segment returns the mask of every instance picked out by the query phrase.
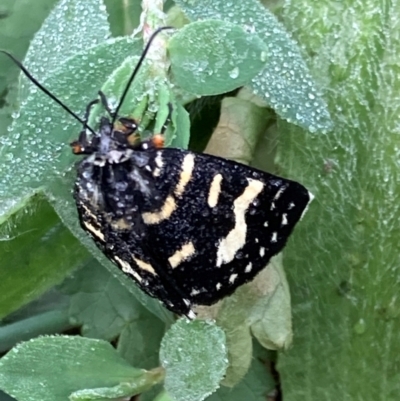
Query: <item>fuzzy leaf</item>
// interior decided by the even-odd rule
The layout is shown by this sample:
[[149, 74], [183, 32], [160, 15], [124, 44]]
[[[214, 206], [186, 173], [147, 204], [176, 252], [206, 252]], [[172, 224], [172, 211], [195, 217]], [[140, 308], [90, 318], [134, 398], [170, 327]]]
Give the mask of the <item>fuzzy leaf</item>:
[[141, 12], [142, 12], [141, 1], [137, 0], [104, 0], [107, 10], [109, 16], [108, 19], [110, 24], [110, 28], [113, 36], [121, 36], [130, 35], [134, 29], [139, 25]]
[[285, 263], [291, 266], [287, 273], [292, 295], [295, 346], [288, 352], [280, 356], [278, 366], [285, 401], [304, 399], [311, 401], [356, 400], [398, 400], [400, 392], [399, 356], [400, 352], [400, 299], [399, 295], [400, 263], [399, 243], [400, 189], [399, 148], [400, 104], [398, 100], [400, 64], [399, 2], [384, 4], [370, 0], [337, 8], [331, 3], [321, 8], [313, 1], [305, 0], [300, 4], [290, 4], [284, 17], [310, 52], [319, 50], [313, 66], [314, 73], [329, 83], [329, 99], [334, 115], [336, 128], [329, 137], [307, 133], [283, 123], [278, 126], [282, 134], [278, 146], [280, 172], [302, 182], [317, 196], [285, 251]]
[[280, 22], [257, 0], [243, 0], [239, 2], [233, 2], [222, 0], [176, 0], [177, 4], [181, 7], [189, 19], [193, 21], [208, 19], [217, 19], [241, 26], [244, 30], [256, 33], [267, 45], [267, 57], [264, 69], [251, 81], [250, 86], [254, 92], [262, 98], [283, 118], [310, 130], [326, 130], [331, 128], [332, 124], [325, 102], [319, 95], [308, 69], [301, 56], [300, 50]]
[[[39, 0], [35, 1], [35, 6], [29, 10], [29, 18], [26, 18], [26, 0], [7, 0], [0, 3], [0, 48], [8, 51], [14, 55], [17, 59], [22, 60], [28, 48], [30, 40], [35, 32], [39, 29], [42, 22], [56, 2], [56, 0]], [[12, 61], [1, 55], [0, 64], [0, 136], [6, 134], [6, 128], [12, 123], [11, 114], [15, 107], [18, 83], [17, 80], [20, 70]]]
[[256, 342], [254, 345], [255, 354], [251, 362], [250, 368], [242, 380], [233, 388], [222, 386], [213, 394], [205, 400], [208, 401], [242, 401], [246, 400], [257, 401], [264, 401], [269, 398], [267, 394], [273, 390], [275, 386], [274, 380], [267, 366], [263, 350], [259, 351], [260, 347]]
[[14, 218], [8, 221], [8, 227], [3, 225], [0, 236], [0, 319], [34, 299], [53, 286], [63, 280], [66, 275], [81, 264], [88, 256], [87, 252], [71, 234], [67, 228], [62, 224], [52, 208], [37, 197], [29, 203], [27, 207], [35, 212], [31, 214], [21, 213]]
[[[31, 42], [24, 61], [25, 67], [42, 82], [50, 76], [68, 59], [82, 52], [82, 49], [87, 49], [99, 45], [104, 42], [111, 36], [107, 19], [107, 14], [104, 6], [100, 0], [61, 0], [51, 12], [42, 25], [40, 29]], [[28, 88], [33, 86], [24, 76], [23, 81], [23, 85], [20, 92], [20, 99], [25, 99], [29, 92]]]
[[189, 321], [185, 319], [179, 319], [169, 330], [165, 335], [162, 342], [160, 353], [160, 358], [162, 365], [166, 370], [165, 388], [175, 401], [201, 401], [218, 388], [219, 384], [225, 373], [228, 363], [224, 332], [216, 325], [201, 320]]
[[253, 77], [264, 67], [267, 57], [267, 47], [257, 35], [247, 32], [240, 27], [231, 23], [215, 20], [209, 20], [188, 24], [177, 32], [170, 40], [168, 46], [171, 62], [171, 68], [174, 79], [181, 88], [196, 95], [213, 95], [228, 92], [250, 82]]
[[158, 363], [158, 351], [165, 328], [163, 323], [152, 314], [148, 312], [131, 292], [126, 287], [95, 260], [92, 261], [76, 273], [62, 285], [62, 290], [70, 295], [70, 301], [69, 314], [72, 321], [76, 324], [82, 325], [82, 333], [87, 337], [109, 340], [113, 340], [118, 337], [118, 343], [117, 350], [123, 357], [137, 367], [144, 368], [154, 368]]
[[54, 336], [38, 338], [21, 344], [14, 348], [0, 360], [0, 388], [15, 398], [19, 401], [66, 401], [73, 392], [79, 390], [104, 387], [114, 387], [121, 383], [131, 383], [141, 378], [143, 371], [130, 366], [125, 360], [121, 358], [109, 343], [102, 341], [78, 337]]

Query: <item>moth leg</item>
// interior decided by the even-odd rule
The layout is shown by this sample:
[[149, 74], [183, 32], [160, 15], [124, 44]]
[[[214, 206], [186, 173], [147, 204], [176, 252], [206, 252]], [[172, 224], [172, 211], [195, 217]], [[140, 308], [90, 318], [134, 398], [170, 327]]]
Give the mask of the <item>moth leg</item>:
[[88, 126], [88, 122], [91, 110], [92, 110], [93, 106], [99, 102], [99, 99], [94, 99], [87, 105], [83, 121], [84, 128], [80, 132], [77, 140], [73, 141], [70, 145], [72, 147], [73, 153], [77, 155], [82, 154], [91, 154], [93, 151], [91, 144], [92, 140], [88, 138], [88, 130], [84, 127]]
[[99, 91], [98, 93], [100, 97], [101, 103], [111, 118], [115, 117], [114, 116], [114, 114], [109, 105], [107, 99], [105, 95], [102, 91]]
[[138, 126], [138, 125], [135, 120], [131, 118], [121, 117], [118, 120], [121, 125], [122, 125], [124, 134], [128, 136], [132, 134], [137, 130]]
[[92, 109], [95, 104], [98, 104], [99, 100], [100, 99], [94, 99], [87, 105], [84, 117], [84, 124], [87, 125], [89, 119], [90, 113]]

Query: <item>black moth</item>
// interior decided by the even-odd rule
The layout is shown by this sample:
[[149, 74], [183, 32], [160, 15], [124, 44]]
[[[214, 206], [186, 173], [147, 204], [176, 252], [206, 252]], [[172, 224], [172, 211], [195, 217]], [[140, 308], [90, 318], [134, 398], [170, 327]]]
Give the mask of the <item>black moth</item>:
[[83, 123], [84, 127], [78, 139], [71, 144], [74, 153], [86, 155], [78, 164], [74, 195], [82, 228], [91, 236], [97, 245], [122, 271], [136, 282], [143, 291], [160, 300], [170, 311], [192, 318], [196, 317], [191, 307], [195, 305], [210, 305], [233, 293], [241, 285], [252, 280], [285, 245], [294, 227], [305, 211], [312, 197], [302, 185], [226, 159], [179, 149], [162, 147], [163, 141], [160, 135], [132, 144], [130, 138], [137, 128], [135, 120], [118, 117], [118, 110], [153, 38], [161, 30], [157, 30], [150, 39], [128, 83], [117, 109], [113, 113], [109, 108], [104, 95], [100, 94], [102, 101], [110, 116], [101, 118], [98, 132], [87, 126], [87, 119], [93, 102], [88, 106], [85, 119], [81, 120], [29, 75], [23, 66], [19, 64], [24, 73], [37, 85]]

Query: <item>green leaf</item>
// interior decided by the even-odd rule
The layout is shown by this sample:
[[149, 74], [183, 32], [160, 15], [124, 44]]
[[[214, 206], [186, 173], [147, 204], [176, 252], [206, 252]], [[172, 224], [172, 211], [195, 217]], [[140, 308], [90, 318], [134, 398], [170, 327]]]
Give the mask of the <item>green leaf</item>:
[[200, 401], [216, 390], [225, 373], [228, 363], [224, 332], [219, 327], [212, 323], [198, 320], [192, 321], [185, 319], [179, 319], [169, 330], [165, 335], [162, 342], [160, 353], [160, 359], [163, 366], [166, 370], [165, 388], [175, 401]]
[[76, 324], [82, 325], [82, 334], [89, 337], [107, 340], [111, 340], [119, 336], [117, 350], [126, 360], [136, 367], [145, 368], [153, 368], [158, 365], [158, 351], [165, 328], [164, 323], [148, 311], [124, 285], [94, 259], [87, 265], [78, 271], [62, 285], [62, 290], [70, 295], [70, 301], [69, 314], [72, 321]]
[[[39, 29], [45, 17], [47, 16], [57, 0], [39, 0], [35, 2], [35, 7], [30, 8], [29, 18], [26, 18], [27, 4], [25, 0], [2, 0], [0, 7], [1, 22], [0, 27], [0, 48], [9, 51], [16, 57], [21, 60], [23, 57], [35, 32]], [[16, 65], [8, 58], [1, 62], [0, 79], [0, 93], [3, 93], [7, 85], [15, 81], [20, 71]]]
[[156, 369], [148, 372], [142, 370], [142, 374], [135, 377], [135, 380], [129, 383], [122, 383], [114, 387], [79, 390], [71, 394], [70, 399], [72, 401], [86, 401], [95, 400], [100, 401], [122, 399], [130, 399], [134, 396], [142, 393], [148, 390], [163, 379], [163, 371], [160, 369]]
[[174, 401], [168, 393], [164, 390], [157, 395], [157, 397], [152, 401]]
[[227, 339], [229, 366], [222, 384], [229, 387], [235, 386], [245, 375], [253, 358], [250, 328], [262, 345], [270, 349], [285, 349], [290, 345], [292, 337], [291, 324], [290, 296], [286, 279], [281, 266], [281, 257], [277, 256], [258, 274], [256, 279], [238, 288], [232, 296], [225, 298], [217, 314], [217, 323], [219, 327], [223, 328]]
[[[319, 49], [313, 67], [314, 74], [329, 84], [329, 102], [334, 113], [336, 128], [329, 137], [307, 133], [283, 123], [278, 124], [282, 133], [278, 146], [279, 165], [281, 172], [307, 185], [316, 197], [304, 219], [298, 226], [285, 252], [285, 264], [292, 266], [287, 272], [292, 294], [295, 347], [280, 357], [278, 366], [285, 401], [296, 401], [303, 398], [311, 401], [322, 400], [397, 400], [400, 393], [399, 359], [400, 351], [399, 243], [400, 187], [398, 128], [400, 123], [399, 92], [400, 39], [397, 14], [399, 3], [384, 4], [369, 0], [361, 3], [354, 2], [333, 12], [334, 6], [318, 8], [315, 2], [306, 0], [300, 4], [289, 4], [284, 17], [310, 52]], [[348, 26], [357, 26], [358, 35], [352, 30]], [[332, 16], [326, 25], [326, 11]]]
[[65, 332], [74, 328], [69, 319], [68, 314], [69, 297], [59, 291], [56, 286], [51, 288], [35, 299], [0, 320], [0, 354], [3, 354], [19, 343], [43, 335], [50, 335]]
[[325, 102], [319, 95], [308, 69], [301, 56], [300, 50], [280, 22], [257, 0], [243, 0], [239, 2], [231, 2], [223, 0], [176, 0], [177, 4], [181, 7], [189, 19], [193, 21], [205, 19], [217, 19], [227, 22], [237, 24], [247, 31], [256, 32], [264, 41], [267, 46], [267, 57], [264, 69], [251, 81], [250, 86], [254, 92], [267, 102], [282, 118], [313, 131], [331, 129], [332, 123]]
[[[2, 0], [0, 7], [0, 48], [9, 51], [20, 60], [22, 60], [28, 47], [33, 35], [39, 28], [43, 20], [48, 14], [52, 6], [55, 4], [56, 0], [39, 0], [35, 1], [35, 6], [29, 10], [29, 18], [26, 18], [27, 4], [25, 0]], [[11, 114], [14, 108], [15, 100], [17, 92], [17, 80], [20, 70], [13, 62], [2, 55], [0, 63], [0, 136], [7, 134], [6, 128], [11, 124]]]
[[[104, 5], [99, 0], [60, 0], [44, 22], [40, 29], [31, 42], [24, 61], [25, 66], [33, 76], [40, 77], [41, 82], [52, 75], [68, 59], [82, 52], [82, 49], [87, 49], [99, 45], [104, 42], [111, 36], [107, 19], [107, 14]], [[24, 77], [20, 95], [20, 99], [24, 99], [29, 93], [28, 88], [34, 85]]]
[[12, 350], [0, 360], [0, 388], [15, 398], [19, 401], [65, 401], [74, 391], [86, 389], [105, 387], [113, 387], [123, 383], [132, 383], [143, 378], [143, 371], [132, 367], [126, 361], [121, 358], [109, 343], [103, 341], [76, 337], [59, 336], [38, 338], [19, 345]]
[[[165, 65], [151, 64], [145, 60], [130, 87], [120, 111], [121, 115], [130, 116], [140, 123], [138, 131], [145, 137], [149, 136], [148, 127], [152, 132], [160, 133], [168, 118], [171, 106], [172, 110], [171, 121], [165, 134], [165, 146], [175, 146], [179, 145], [183, 148], [187, 148], [190, 135], [190, 121], [188, 113], [176, 99], [166, 75]], [[139, 60], [139, 55], [127, 57], [120, 66], [110, 76], [101, 89], [106, 96], [111, 107], [116, 107], [126, 87], [127, 82]], [[100, 116], [104, 115], [104, 107], [99, 104], [94, 107], [90, 117], [89, 123], [93, 126]]]
[[275, 389], [275, 383], [267, 364], [265, 360], [265, 352], [259, 350], [261, 347], [255, 343], [254, 348], [256, 351], [249, 370], [244, 377], [233, 389], [222, 386], [213, 394], [207, 398], [207, 401], [241, 401], [245, 400], [258, 401], [264, 401], [269, 398], [268, 394]]
[[114, 277], [102, 266], [95, 260], [92, 259], [86, 266], [75, 273], [62, 286], [63, 291], [70, 295], [70, 304], [69, 311], [70, 317], [76, 324], [83, 325], [82, 330], [82, 334], [87, 337], [102, 339], [109, 341], [116, 338], [127, 325], [132, 321], [138, 319], [140, 305], [134, 296]]
[[59, 282], [71, 271], [77, 267], [88, 257], [88, 253], [62, 224], [52, 208], [46, 203], [36, 197], [27, 207], [35, 213], [20, 213], [13, 219], [8, 221], [8, 227], [3, 226], [0, 236], [0, 318], [5, 316], [25, 304], [34, 299]]
[[108, 19], [110, 24], [110, 28], [113, 36], [123, 36], [130, 35], [134, 29], [139, 25], [141, 13], [142, 13], [141, 0], [104, 0], [109, 15]]
[[[12, 126], [12, 131], [5, 137], [0, 138], [0, 169], [2, 173], [0, 180], [0, 216], [10, 212], [12, 205], [8, 200], [13, 197], [20, 198], [32, 193], [35, 189], [45, 186], [50, 186], [55, 177], [62, 176], [77, 158], [69, 150], [67, 144], [76, 137], [80, 129], [79, 124], [72, 117], [68, 115], [49, 97], [37, 90], [28, 97]], [[118, 65], [128, 52], [141, 49], [140, 43], [124, 38], [112, 40], [90, 49], [84, 54], [77, 55], [58, 68], [57, 72], [42, 83], [61, 99], [67, 101], [68, 106], [82, 115], [87, 103], [97, 96], [97, 91], [108, 76]]]
[[257, 35], [247, 32], [240, 27], [229, 22], [214, 20], [209, 20], [188, 24], [178, 31], [170, 40], [168, 46], [171, 62], [171, 68], [174, 79], [181, 88], [196, 95], [212, 95], [227, 92], [246, 84], [264, 67], [267, 57], [267, 47]]
[[265, 285], [261, 290], [263, 293], [252, 308], [251, 313], [248, 319], [251, 325], [252, 333], [265, 348], [276, 350], [286, 349], [291, 345], [292, 339], [291, 309], [290, 300], [290, 294], [288, 285], [282, 264], [282, 255], [280, 254], [272, 258], [266, 270], [256, 277]]
[[175, 104], [176, 114], [176, 118], [172, 125], [176, 128], [176, 132], [172, 135], [170, 146], [182, 149], [187, 149], [189, 144], [190, 134], [190, 119], [189, 114], [186, 110], [181, 104], [176, 102]]
[[127, 360], [136, 366], [145, 369], [153, 368], [159, 364], [159, 349], [165, 330], [165, 325], [158, 318], [142, 307], [144, 310], [136, 321], [133, 321], [124, 327], [119, 337], [117, 349], [120, 354]]
[[239, 383], [250, 367], [251, 361], [253, 357], [252, 352], [252, 340], [250, 332], [249, 323], [247, 319], [249, 312], [258, 299], [259, 294], [252, 288], [254, 282], [242, 286], [236, 290], [235, 294], [225, 299], [224, 300], [217, 316], [217, 323], [219, 327], [223, 328], [226, 336], [226, 341], [228, 349], [228, 356], [229, 364], [222, 385], [232, 387]]

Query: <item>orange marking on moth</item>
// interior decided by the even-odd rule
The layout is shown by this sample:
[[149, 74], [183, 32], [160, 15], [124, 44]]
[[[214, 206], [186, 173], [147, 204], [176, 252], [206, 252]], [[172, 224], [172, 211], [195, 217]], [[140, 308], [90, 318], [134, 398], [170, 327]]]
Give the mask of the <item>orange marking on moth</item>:
[[157, 148], [163, 148], [164, 146], [164, 139], [163, 135], [159, 134], [157, 134], [153, 136], [151, 140], [152, 140], [153, 145]]
[[76, 141], [75, 141], [70, 144], [70, 145], [72, 149], [72, 152], [77, 155], [81, 154], [83, 151], [84, 150], [80, 143]]

